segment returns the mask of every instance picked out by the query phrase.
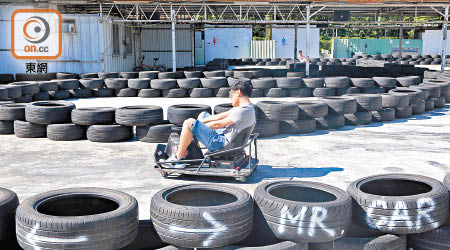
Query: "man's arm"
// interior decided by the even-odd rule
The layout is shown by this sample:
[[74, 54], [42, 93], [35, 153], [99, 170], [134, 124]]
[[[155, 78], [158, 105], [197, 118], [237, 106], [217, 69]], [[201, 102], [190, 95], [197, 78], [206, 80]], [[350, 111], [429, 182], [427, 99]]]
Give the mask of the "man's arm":
[[227, 118], [229, 115], [231, 111], [232, 110], [228, 110], [228, 111], [218, 114], [214, 115], [212, 115], [201, 120], [199, 120], [205, 124], [215, 121], [221, 120]]
[[223, 128], [231, 125], [235, 123], [230, 119], [226, 118], [225, 119], [213, 121], [207, 123], [206, 125], [210, 128], [215, 130], [218, 129]]

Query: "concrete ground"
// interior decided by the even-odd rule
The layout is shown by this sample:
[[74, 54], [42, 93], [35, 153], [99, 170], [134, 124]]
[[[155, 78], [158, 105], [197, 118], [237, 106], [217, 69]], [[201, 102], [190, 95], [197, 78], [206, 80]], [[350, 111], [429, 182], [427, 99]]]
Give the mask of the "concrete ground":
[[[241, 187], [252, 194], [256, 186], [265, 181], [278, 180], [298, 180], [322, 182], [344, 189], [353, 181], [364, 176], [387, 173], [406, 173], [423, 175], [442, 180], [445, 174], [450, 172], [450, 104], [444, 108], [408, 119], [401, 119], [386, 123], [373, 123], [367, 126], [355, 127], [348, 126], [334, 131], [319, 131], [305, 135], [282, 135], [271, 138], [258, 140], [260, 165], [246, 183], [240, 183], [227, 178], [183, 177], [164, 179], [153, 168], [154, 163], [152, 157], [156, 144], [141, 143], [135, 140], [119, 143], [95, 143], [87, 141], [56, 142], [45, 139], [21, 139], [11, 135], [0, 136], [0, 166], [1, 186], [16, 191], [21, 201], [38, 193], [61, 188], [90, 186], [117, 189], [133, 195], [139, 202], [141, 219], [149, 219], [149, 205], [152, 195], [162, 188], [177, 184], [202, 182], [211, 184], [224, 183]], [[153, 104], [165, 107], [177, 103], [199, 103], [212, 105], [227, 102], [227, 98], [180, 99], [158, 98], [153, 99], [135, 98], [89, 98], [72, 101], [79, 107], [98, 106], [120, 106], [144, 104]], [[285, 100], [292, 100], [297, 98], [281, 98]]]

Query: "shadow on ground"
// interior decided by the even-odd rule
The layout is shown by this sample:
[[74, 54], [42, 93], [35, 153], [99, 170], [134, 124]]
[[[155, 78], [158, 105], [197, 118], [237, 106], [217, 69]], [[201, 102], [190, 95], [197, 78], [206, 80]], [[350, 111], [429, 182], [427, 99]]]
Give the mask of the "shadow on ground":
[[[276, 179], [290, 180], [294, 178], [309, 178], [322, 177], [327, 175], [332, 172], [344, 171], [344, 168], [332, 167], [311, 168], [291, 167], [278, 166], [262, 165], [258, 165], [257, 169], [247, 178], [246, 184], [252, 184], [261, 182], [263, 180], [272, 180], [270, 179], [278, 180]], [[188, 181], [214, 182], [215, 183], [240, 183], [231, 177], [211, 177], [182, 175], [178, 176], [169, 177], [170, 179]]]

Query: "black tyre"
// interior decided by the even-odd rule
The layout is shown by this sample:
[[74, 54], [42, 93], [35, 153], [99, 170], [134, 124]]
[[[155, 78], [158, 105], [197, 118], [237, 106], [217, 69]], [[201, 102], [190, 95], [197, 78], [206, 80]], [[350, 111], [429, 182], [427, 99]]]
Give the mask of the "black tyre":
[[1, 104], [0, 107], [0, 121], [4, 121], [25, 120], [25, 110], [26, 104], [21, 104], [14, 103], [10, 104]]
[[341, 88], [348, 87], [349, 85], [349, 78], [347, 77], [326, 77], [324, 81], [325, 81], [325, 86], [328, 88]]
[[304, 72], [287, 72], [286, 75], [286, 77], [298, 77], [303, 78], [305, 76]]
[[8, 100], [9, 99], [8, 94], [9, 96], [9, 93], [8, 89], [4, 88], [0, 85], [0, 101]]
[[98, 72], [98, 77], [103, 79], [108, 78], [118, 78], [119, 76], [120, 75], [116, 72]]
[[450, 249], [450, 219], [444, 225], [436, 229], [427, 232], [416, 234], [412, 234], [408, 236], [408, 249], [431, 250], [441, 250]]
[[412, 115], [419, 115], [424, 114], [426, 106], [425, 101], [421, 100], [418, 104], [412, 105], [411, 104], [412, 111]]
[[345, 119], [345, 125], [355, 126], [364, 125], [370, 124], [372, 121], [372, 113], [368, 111], [359, 111], [352, 114], [346, 114], [344, 115]]
[[139, 78], [143, 78], [156, 79], [158, 78], [158, 75], [159, 71], [143, 71], [139, 72]]
[[184, 71], [184, 74], [186, 78], [201, 78], [202, 76], [202, 72], [200, 71]]
[[168, 123], [164, 124], [152, 125], [141, 126], [137, 126], [136, 129], [136, 134], [137, 140], [144, 142], [153, 143], [165, 143], [168, 141], [173, 125]]
[[32, 95], [38, 93], [39, 93], [39, 86], [37, 83], [31, 82], [12, 82], [14, 83], [10, 83], [10, 85], [20, 86], [22, 90], [22, 95]]
[[241, 78], [252, 79], [253, 77], [253, 73], [250, 71], [234, 71], [234, 77], [237, 78]]
[[39, 101], [46, 101], [50, 100], [50, 96], [48, 92], [40, 92], [38, 93], [33, 95], [32, 98], [32, 99], [34, 102]]
[[151, 88], [154, 89], [161, 89], [159, 90], [167, 89], [171, 89], [176, 87], [177, 85], [177, 80], [171, 79], [152, 79], [150, 83]]
[[130, 79], [131, 79], [139, 78], [139, 73], [137, 72], [120, 72], [120, 74], [119, 74], [121, 78]]
[[372, 78], [375, 82], [375, 83], [382, 87], [388, 88], [392, 88], [396, 86], [397, 82], [398, 81], [394, 78], [388, 77], [374, 77]]
[[98, 73], [82, 73], [84, 74], [79, 74], [80, 79], [91, 78], [99, 78]]
[[428, 88], [421, 86], [417, 85], [414, 85], [409, 87], [409, 88], [412, 89], [420, 90], [422, 93], [422, 99], [420, 100], [425, 100], [429, 98], [429, 92]]
[[298, 104], [294, 103], [287, 102], [273, 101], [261, 101], [256, 104], [259, 107], [258, 112], [259, 112], [258, 117], [264, 120], [275, 120], [279, 121], [284, 120], [298, 120], [298, 111], [299, 109]]
[[380, 231], [385, 233], [404, 234], [409, 234], [425, 232], [439, 227], [447, 221], [449, 210], [449, 197], [447, 189], [441, 182], [428, 177], [415, 175], [399, 174], [385, 174], [366, 177], [362, 178], [351, 183], [346, 191], [353, 197], [353, 222], [359, 226], [371, 230]]
[[38, 82], [39, 88], [41, 92], [55, 91], [58, 90], [59, 87], [57, 82], [53, 81], [41, 81], [43, 82]]
[[76, 89], [72, 90], [69, 90], [71, 97], [76, 98], [86, 98], [94, 96], [92, 90], [88, 89]]
[[386, 235], [371, 237], [354, 237], [348, 236], [344, 237], [332, 242], [312, 243], [309, 244], [309, 250], [330, 250], [328, 249], [337, 250], [400, 250], [405, 250], [407, 246], [406, 240], [406, 236], [401, 236], [391, 235]]
[[168, 107], [167, 114], [168, 119], [170, 123], [177, 125], [182, 125], [185, 120], [189, 118], [192, 118], [197, 119], [197, 118], [200, 113], [205, 111], [212, 114], [211, 107], [207, 105], [195, 104], [181, 104], [179, 105], [173, 105]]
[[336, 96], [336, 89], [334, 88], [315, 88], [314, 90], [313, 88], [312, 95], [315, 97], [323, 97]]
[[74, 124], [83, 125], [109, 125], [115, 123], [115, 108], [105, 107], [94, 107], [90, 108], [84, 108], [76, 109], [72, 110], [71, 115], [71, 119]]
[[174, 245], [184, 247], [220, 247], [238, 242], [242, 240], [248, 236], [253, 226], [253, 201], [251, 196], [242, 189], [230, 186], [217, 185], [193, 184], [191, 185], [182, 185], [166, 188], [156, 193], [152, 198], [151, 202], [150, 215], [156, 230], [163, 242]]
[[123, 192], [100, 188], [72, 188], [52, 191], [36, 195], [23, 201], [17, 209], [16, 218], [16, 229], [18, 242], [21, 247], [28, 250], [35, 249], [119, 249], [129, 244], [135, 239], [138, 229], [138, 204], [135, 198]]
[[[75, 79], [60, 79], [56, 80], [51, 80], [57, 83], [60, 90], [64, 90], [77, 89], [80, 87], [80, 83], [79, 80]], [[86, 86], [90, 86], [90, 84], [86, 82], [85, 83]], [[94, 78], [82, 78], [88, 80]], [[93, 85], [95, 85], [94, 83]]]
[[397, 77], [396, 79], [399, 85], [404, 87], [408, 87], [413, 85], [417, 85], [421, 83], [422, 81], [422, 79], [418, 76], [406, 76], [402, 77]]
[[69, 90], [59, 90], [55, 91], [50, 91], [49, 94], [51, 100], [65, 100], [70, 98], [70, 94]]
[[123, 88], [125, 89], [115, 89], [114, 91], [116, 96], [119, 97], [137, 97], [138, 93], [139, 92], [135, 89], [127, 88]]
[[252, 89], [252, 92], [250, 97], [254, 98], [259, 97], [265, 97], [265, 89]]
[[0, 120], [0, 135], [3, 135], [14, 134], [14, 121], [6, 121]]
[[267, 120], [257, 120], [254, 128], [253, 133], [258, 133], [260, 138], [271, 137], [277, 135], [279, 132], [279, 121]]
[[160, 97], [162, 96], [162, 92], [161, 90], [153, 89], [141, 89], [140, 91], [139, 89], [138, 95], [139, 97], [146, 98]]
[[19, 204], [19, 200], [16, 194], [12, 191], [4, 188], [0, 188], [0, 219], [1, 217], [0, 224], [0, 239], [2, 240], [7, 239], [15, 235], [15, 217], [16, 209]]
[[74, 73], [62, 72], [57, 72], [56, 75], [56, 79], [74, 79], [78, 78], [78, 74]]
[[289, 96], [292, 97], [311, 97], [312, 95], [312, 89], [310, 88], [291, 88], [287, 91], [289, 91]]
[[104, 82], [106, 87], [112, 89], [123, 89], [128, 87], [128, 81], [127, 79], [119, 78], [107, 78], [103, 80], [105, 81]]
[[345, 125], [345, 119], [344, 115], [334, 113], [330, 113], [325, 116], [320, 118], [316, 118], [316, 128], [322, 130], [334, 129], [338, 129], [344, 127]]
[[25, 95], [18, 98], [15, 98], [14, 101], [16, 103], [28, 103], [32, 102], [32, 96], [28, 95]]
[[279, 123], [279, 133], [282, 134], [305, 134], [314, 132], [316, 129], [316, 120], [314, 119], [305, 119], [301, 120], [281, 121]]
[[302, 78], [298, 77], [288, 77], [284, 78], [276, 78], [277, 87], [280, 88], [298, 88], [305, 87], [304, 82], [303, 84]]
[[241, 81], [247, 82], [248, 84], [252, 84], [251, 79], [243, 78], [237, 78], [229, 77], [228, 79], [227, 77], [227, 82], [229, 87], [232, 87], [236, 82]]
[[69, 141], [86, 139], [86, 127], [75, 124], [52, 124], [47, 126], [47, 138], [54, 141]]
[[372, 78], [350, 78], [350, 80], [351, 84], [355, 87], [364, 88], [369, 88], [374, 86], [375, 82]]
[[428, 84], [424, 83], [417, 86], [423, 87], [428, 89], [428, 98], [437, 98], [441, 96], [441, 89], [438, 85]]
[[158, 75], [158, 79], [177, 79], [178, 77], [178, 73], [176, 72], [159, 72]]
[[355, 99], [347, 97], [325, 97], [321, 99], [326, 102], [328, 104], [329, 108], [328, 114], [329, 113], [346, 114], [351, 114], [356, 112], [357, 110], [357, 103]]
[[345, 95], [351, 97], [355, 99], [357, 103], [357, 111], [376, 111], [381, 109], [382, 107], [382, 99], [381, 95], [375, 94], [349, 94]]
[[396, 119], [403, 119], [408, 118], [412, 116], [412, 107], [410, 106], [405, 106], [407, 107], [395, 108], [395, 115]]
[[199, 98], [210, 97], [214, 96], [214, 93], [212, 89], [206, 88], [193, 88], [188, 91], [189, 96], [195, 98]]
[[304, 78], [303, 81], [306, 86], [306, 87], [311, 88], [323, 88], [325, 83], [323, 78]]
[[[350, 225], [352, 213], [352, 204], [350, 196], [344, 191], [335, 187], [328, 185], [319, 183], [298, 181], [280, 181], [276, 182], [270, 182], [259, 185], [254, 192], [255, 201], [263, 215], [269, 227], [277, 238], [297, 242], [322, 242], [331, 241], [343, 237], [346, 233]], [[319, 218], [320, 226], [317, 224]]]
[[17, 137], [22, 138], [45, 138], [47, 134], [46, 131], [46, 125], [33, 124], [29, 122], [16, 120], [15, 122], [14, 120], [14, 133]]
[[382, 100], [382, 107], [385, 108], [400, 108], [407, 107], [409, 104], [409, 95], [400, 93], [394, 93], [393, 92], [389, 93], [381, 94]]
[[225, 97], [229, 97], [229, 95], [231, 88], [229, 87], [224, 87], [216, 89], [213, 90], [214, 94], [216, 97], [220, 97], [224, 98]]
[[408, 94], [409, 96], [409, 105], [411, 105], [418, 104], [420, 100], [424, 100], [422, 91], [410, 88], [397, 88], [392, 90], [388, 93], [399, 93]]
[[195, 88], [199, 87], [201, 83], [199, 78], [187, 78], [183, 79], [179, 79], [178, 78], [177, 83], [180, 88], [188, 89]]
[[328, 104], [322, 101], [297, 101], [294, 103], [297, 103], [299, 108], [298, 115], [298, 119], [301, 120], [318, 118], [323, 117], [328, 114]]
[[132, 139], [133, 135], [133, 128], [131, 127], [119, 125], [93, 125], [88, 127], [87, 132], [87, 140], [94, 142], [117, 142], [126, 141]]
[[371, 112], [372, 116], [372, 121], [375, 122], [382, 122], [391, 121], [395, 119], [395, 109], [393, 108], [383, 108], [377, 111], [373, 111]]
[[371, 94], [379, 94], [386, 93], [386, 89], [383, 87], [371, 87], [369, 88], [364, 88], [362, 89], [362, 93]]
[[161, 123], [163, 120], [163, 109], [158, 106], [154, 106], [149, 105], [145, 106], [131, 106], [123, 107], [116, 109], [115, 115], [116, 123], [127, 126], [142, 126]]
[[113, 89], [103, 88], [99, 88], [101, 89], [97, 89], [93, 90], [93, 95], [97, 97], [114, 97], [115, 95], [115, 93]]
[[104, 79], [100, 78], [89, 78], [85, 79], [79, 79], [80, 87], [86, 89], [91, 89], [91, 90], [95, 89], [99, 89], [103, 87], [104, 85]]
[[219, 104], [215, 106], [214, 107], [214, 114], [219, 114], [227, 111], [233, 108], [233, 107], [231, 103], [226, 103], [222, 104]]
[[11, 85], [4, 85], [0, 87], [2, 88], [6, 88], [8, 91], [8, 98], [13, 99], [18, 98], [22, 96], [22, 90], [21, 86]]
[[27, 121], [36, 124], [45, 124], [64, 123], [71, 122], [71, 113], [74, 108], [75, 110], [75, 104], [68, 102], [61, 102], [49, 101], [47, 102], [35, 102], [30, 104], [26, 106], [25, 111], [25, 117]]
[[186, 97], [187, 93], [187, 90], [185, 89], [165, 89], [167, 90], [162, 90], [162, 95], [163, 97], [172, 98], [181, 98]]
[[258, 89], [265, 89], [274, 88], [277, 86], [277, 82], [276, 79], [272, 78], [261, 78], [259, 79], [252, 79], [251, 81], [253, 88]]
[[223, 70], [219, 70], [217, 71], [207, 71], [203, 72], [204, 76], [208, 78], [219, 77], [225, 77], [225, 72]]
[[288, 97], [289, 95], [289, 91], [288, 89], [280, 88], [273, 88], [269, 89], [265, 89], [264, 91], [264, 95], [267, 97]]
[[[226, 78], [224, 77], [214, 77], [212, 78], [200, 78], [201, 83], [204, 88], [219, 88], [228, 86], [228, 83]], [[204, 73], [206, 73], [205, 71]]]
[[434, 100], [429, 98], [429, 100], [428, 98], [425, 102], [425, 111], [431, 111], [435, 108], [434, 104]]
[[446, 102], [444, 97], [441, 97], [437, 98], [429, 98], [432, 99], [434, 102], [434, 108], [443, 108], [445, 106], [445, 102]]

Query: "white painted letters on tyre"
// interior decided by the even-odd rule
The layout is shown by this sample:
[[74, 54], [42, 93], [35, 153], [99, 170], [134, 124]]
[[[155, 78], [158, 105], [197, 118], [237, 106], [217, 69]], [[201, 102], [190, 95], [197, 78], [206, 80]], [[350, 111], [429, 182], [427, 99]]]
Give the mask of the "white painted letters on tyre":
[[366, 212], [366, 221], [369, 226], [373, 228], [372, 224], [375, 224], [374, 230], [380, 227], [386, 227], [389, 229], [394, 229], [396, 226], [396, 222], [401, 221], [406, 223], [405, 227], [412, 229], [418, 229], [424, 224], [431, 224], [433, 228], [437, 228], [440, 224], [438, 222], [434, 222], [429, 213], [433, 212], [436, 207], [434, 200], [430, 198], [421, 198], [417, 200], [417, 214], [414, 221], [409, 213], [409, 209], [405, 201], [399, 201], [395, 202], [394, 207], [391, 215], [387, 216], [379, 216], [380, 219], [376, 221], [372, 221], [371, 217], [374, 215], [378, 215], [373, 211], [376, 209], [388, 209], [387, 201], [381, 200], [373, 202], [369, 206]]
[[[321, 230], [325, 232], [332, 237], [336, 237], [336, 231], [328, 228], [324, 225], [323, 221], [328, 217], [328, 209], [321, 207], [312, 207], [311, 218], [309, 221], [304, 221], [308, 208], [303, 206], [298, 214], [292, 215], [289, 211], [287, 206], [284, 206], [281, 210], [281, 212], [278, 230], [279, 233], [282, 234], [284, 233], [287, 221], [293, 223], [298, 223], [298, 227], [297, 232], [300, 235], [307, 233], [310, 237], [314, 236], [317, 230]], [[343, 236], [344, 232], [343, 230], [342, 234]]]

